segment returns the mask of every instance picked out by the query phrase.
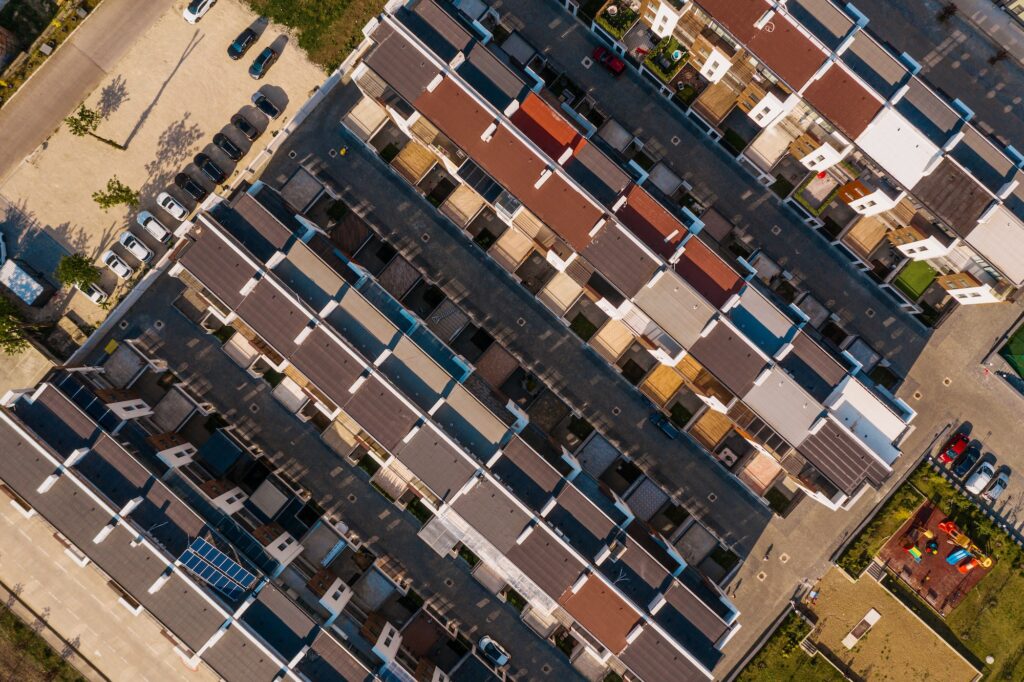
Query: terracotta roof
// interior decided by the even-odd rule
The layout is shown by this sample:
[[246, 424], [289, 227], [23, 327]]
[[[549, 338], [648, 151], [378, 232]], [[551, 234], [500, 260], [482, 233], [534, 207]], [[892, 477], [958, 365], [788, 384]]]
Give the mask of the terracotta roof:
[[563, 118], [536, 94], [530, 92], [510, 118], [511, 122], [553, 159], [557, 161], [568, 146], [575, 150], [586, 144], [586, 140]]
[[859, 83], [846, 68], [837, 64], [832, 64], [821, 77], [812, 83], [804, 92], [804, 99], [848, 136], [852, 138], [858, 137], [875, 117], [883, 105], [870, 91]]
[[687, 242], [685, 249], [675, 268], [677, 273], [707, 299], [712, 305], [719, 308], [734, 294], [742, 288], [743, 281], [739, 274], [700, 240], [694, 237]]
[[698, 4], [719, 23], [725, 27], [740, 41], [745, 43], [751, 40], [758, 31], [753, 24], [765, 14], [771, 7], [765, 0], [698, 0]]
[[515, 196], [532, 212], [576, 249], [581, 251], [590, 241], [589, 234], [603, 212], [557, 174], [552, 175], [539, 188], [535, 186], [549, 162], [535, 154], [504, 125], [498, 125], [489, 142], [481, 137], [496, 119], [450, 78], [446, 78], [431, 92], [425, 92], [414, 103], [414, 107], [470, 156], [483, 169]]
[[641, 618], [641, 614], [631, 606], [598, 577], [590, 576], [576, 594], [568, 590], [559, 599], [560, 605], [582, 626], [614, 654], [618, 654], [626, 645], [626, 636]]
[[687, 232], [686, 227], [637, 184], [633, 184], [626, 193], [626, 203], [616, 212], [617, 216], [628, 229], [653, 250], [666, 258], [670, 257]]
[[764, 28], [759, 31], [748, 43], [750, 50], [792, 88], [798, 90], [810, 79], [825, 60], [825, 53], [804, 34], [798, 30], [792, 21], [777, 13]]

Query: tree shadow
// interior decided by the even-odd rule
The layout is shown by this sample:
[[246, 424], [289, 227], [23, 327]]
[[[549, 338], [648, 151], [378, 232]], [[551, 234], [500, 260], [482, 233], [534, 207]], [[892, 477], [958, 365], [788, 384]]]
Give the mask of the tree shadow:
[[143, 126], [168, 85], [180, 67], [202, 40], [204, 36], [198, 28], [190, 40], [173, 69], [161, 85], [150, 104], [146, 107], [140, 115], [139, 119], [127, 137], [123, 146], [127, 148]]
[[186, 111], [180, 120], [174, 121], [159, 136], [153, 159], [145, 165], [148, 177], [146, 184], [140, 190], [140, 200], [144, 202], [152, 199], [167, 187], [182, 165], [189, 162], [204, 134], [199, 125], [190, 121], [191, 113]]
[[97, 110], [102, 119], [106, 119], [120, 108], [122, 104], [130, 100], [126, 85], [126, 81], [123, 76], [117, 75], [115, 79], [105, 86], [100, 93], [100, 98], [97, 105]]

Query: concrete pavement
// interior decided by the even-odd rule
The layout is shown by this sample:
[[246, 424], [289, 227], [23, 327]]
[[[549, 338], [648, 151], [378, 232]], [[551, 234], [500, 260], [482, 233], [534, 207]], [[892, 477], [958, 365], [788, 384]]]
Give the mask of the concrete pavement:
[[[420, 523], [385, 499], [371, 486], [365, 473], [351, 466], [325, 444], [311, 425], [300, 421], [273, 398], [269, 384], [253, 378], [223, 353], [217, 340], [201, 331], [170, 305], [184, 284], [165, 275], [126, 313], [127, 329], [114, 329], [109, 338], [126, 339], [148, 333], [155, 344], [155, 353], [249, 438], [260, 444], [274, 463], [309, 490], [320, 505], [343, 520], [379, 555], [387, 554], [397, 561], [412, 579], [413, 588], [449, 618], [460, 622], [464, 633], [471, 638], [490, 633], [510, 651], [517, 679], [570, 681], [582, 679], [562, 653], [526, 627], [512, 607], [501, 602], [470, 575], [465, 562], [439, 556], [416, 535]], [[158, 319], [164, 324], [158, 332], [152, 324]]]
[[0, 185], [14, 169], [58, 128], [65, 117], [94, 90], [141, 34], [173, 4], [173, 0], [104, 0], [65, 43], [44, 63], [0, 111], [0, 169]]
[[771, 193], [749, 176], [721, 146], [710, 141], [672, 104], [657, 95], [651, 85], [630, 70], [618, 79], [599, 67], [586, 68], [581, 61], [598, 43], [585, 27], [555, 3], [532, 0], [503, 0], [502, 8], [516, 16], [520, 34], [597, 101], [600, 108], [641, 139], [656, 139], [671, 163], [695, 188], [697, 196], [713, 198], [714, 207], [736, 224], [815, 296], [838, 315], [845, 329], [862, 336], [901, 372], [907, 372], [926, 342], [928, 330], [879, 289], [876, 283], [840, 255], [821, 235], [800, 223], [792, 212], [782, 207]]

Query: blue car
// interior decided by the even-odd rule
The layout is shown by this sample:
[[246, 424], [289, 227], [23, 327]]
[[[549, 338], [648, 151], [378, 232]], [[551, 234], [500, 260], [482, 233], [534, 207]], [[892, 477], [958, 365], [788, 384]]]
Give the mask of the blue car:
[[254, 79], [258, 80], [264, 77], [272, 65], [277, 59], [279, 55], [277, 51], [270, 47], [267, 47], [258, 55], [249, 68], [249, 75]]
[[972, 445], [955, 462], [952, 469], [952, 474], [960, 479], [964, 478], [971, 470], [978, 461], [981, 455], [981, 448], [977, 445]]
[[257, 38], [257, 34], [251, 28], [246, 28], [243, 32], [239, 34], [229, 47], [227, 53], [232, 60], [238, 60], [249, 50]]

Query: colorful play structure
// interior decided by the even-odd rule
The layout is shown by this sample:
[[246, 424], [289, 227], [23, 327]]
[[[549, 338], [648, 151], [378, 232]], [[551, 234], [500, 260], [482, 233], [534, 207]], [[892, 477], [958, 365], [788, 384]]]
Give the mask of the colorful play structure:
[[[946, 558], [946, 563], [957, 568], [958, 572], [965, 574], [979, 566], [986, 568], [992, 566], [992, 559], [983, 552], [968, 536], [961, 532], [954, 522], [948, 519], [938, 524], [938, 529], [948, 536], [947, 542], [955, 547]], [[938, 540], [930, 530], [925, 530], [919, 535], [926, 540], [923, 552], [918, 546], [918, 534], [915, 532], [909, 535], [910, 542], [904, 548], [916, 563], [920, 563], [924, 553], [938, 555]]]

